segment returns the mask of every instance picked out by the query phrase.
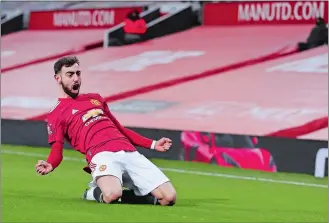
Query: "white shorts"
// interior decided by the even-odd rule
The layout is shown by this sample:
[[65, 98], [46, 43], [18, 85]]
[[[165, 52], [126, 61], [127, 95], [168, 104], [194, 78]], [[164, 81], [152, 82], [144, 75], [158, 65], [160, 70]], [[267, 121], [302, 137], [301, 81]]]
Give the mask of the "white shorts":
[[135, 194], [139, 196], [143, 196], [146, 195], [164, 183], [169, 181], [168, 177], [157, 167], [149, 160], [143, 155], [136, 151], [134, 152], [127, 152], [123, 151], [117, 152], [109, 152], [105, 151], [97, 154], [93, 157], [89, 165], [92, 171], [92, 176], [93, 180], [88, 186], [93, 187], [97, 186], [96, 181], [97, 177], [108, 175], [114, 176], [118, 178], [123, 186], [134, 190]]

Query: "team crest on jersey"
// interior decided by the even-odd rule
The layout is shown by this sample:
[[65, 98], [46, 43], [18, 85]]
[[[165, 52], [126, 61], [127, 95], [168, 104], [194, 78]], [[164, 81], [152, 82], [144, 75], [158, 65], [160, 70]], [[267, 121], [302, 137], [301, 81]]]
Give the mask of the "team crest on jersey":
[[91, 99], [90, 101], [93, 105], [97, 106], [101, 105], [101, 102], [95, 99]]
[[99, 167], [99, 171], [105, 171], [107, 167], [106, 165], [102, 165]]

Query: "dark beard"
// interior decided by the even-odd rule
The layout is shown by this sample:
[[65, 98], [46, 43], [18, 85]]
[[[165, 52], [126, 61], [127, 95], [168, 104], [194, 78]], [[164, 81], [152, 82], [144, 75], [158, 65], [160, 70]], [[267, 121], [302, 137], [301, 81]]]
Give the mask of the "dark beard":
[[78, 90], [78, 93], [74, 93], [72, 92], [66, 87], [62, 84], [61, 83], [63, 91], [72, 98], [74, 99], [78, 96], [79, 92]]

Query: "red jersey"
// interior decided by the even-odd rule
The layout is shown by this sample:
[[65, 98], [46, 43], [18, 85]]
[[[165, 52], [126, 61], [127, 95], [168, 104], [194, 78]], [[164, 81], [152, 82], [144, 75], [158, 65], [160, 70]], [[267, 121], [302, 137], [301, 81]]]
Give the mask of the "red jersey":
[[[150, 148], [152, 144], [153, 140], [143, 137], [132, 131], [123, 127], [115, 118], [111, 113], [106, 103], [99, 94], [83, 94], [74, 99], [72, 98], [60, 98], [55, 106], [49, 113], [47, 122], [48, 134], [48, 142], [51, 144], [58, 142], [63, 143], [65, 139], [73, 148], [81, 153], [86, 155], [86, 159], [88, 163], [94, 155], [100, 152], [105, 151], [117, 152], [122, 150], [127, 151], [135, 151], [136, 149], [134, 145]], [[55, 154], [51, 153], [48, 159], [53, 161], [54, 168], [59, 165], [58, 160], [55, 156], [63, 154]]]

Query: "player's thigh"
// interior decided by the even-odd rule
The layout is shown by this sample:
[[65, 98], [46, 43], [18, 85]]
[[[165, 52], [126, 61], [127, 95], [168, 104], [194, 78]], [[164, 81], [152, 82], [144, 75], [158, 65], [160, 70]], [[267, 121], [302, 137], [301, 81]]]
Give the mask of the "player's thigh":
[[104, 196], [105, 195], [112, 195], [116, 198], [117, 198], [121, 197], [122, 193], [122, 186], [120, 181], [117, 177], [110, 175], [105, 175], [107, 176], [102, 176], [98, 177], [96, 181], [98, 186], [101, 190]]
[[167, 182], [169, 182], [168, 178], [162, 171], [143, 155], [137, 152], [127, 152], [125, 157], [123, 160], [125, 163], [126, 170], [134, 183], [134, 184], [138, 189], [140, 193], [136, 195], [145, 195]]
[[103, 193], [109, 193], [115, 191], [117, 192], [119, 187], [121, 190], [122, 180], [122, 175], [123, 169], [121, 161], [120, 163], [122, 153], [102, 152], [95, 155], [92, 159], [90, 163], [90, 167], [92, 171], [93, 182], [99, 186]]

